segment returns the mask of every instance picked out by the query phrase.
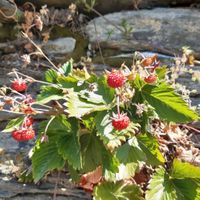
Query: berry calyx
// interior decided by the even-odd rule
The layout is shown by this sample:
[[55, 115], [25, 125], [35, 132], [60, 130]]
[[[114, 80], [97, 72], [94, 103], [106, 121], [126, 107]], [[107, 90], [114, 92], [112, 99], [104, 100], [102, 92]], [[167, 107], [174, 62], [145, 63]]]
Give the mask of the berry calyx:
[[34, 121], [35, 120], [31, 117], [26, 117], [22, 125], [24, 127], [28, 127], [32, 126], [32, 125]]
[[125, 82], [126, 79], [124, 75], [121, 71], [117, 70], [112, 70], [112, 71], [108, 73], [107, 78], [107, 84], [112, 88], [117, 88], [122, 87]]
[[32, 95], [26, 95], [26, 97], [23, 101], [24, 104], [28, 105], [33, 103], [34, 101], [34, 99], [30, 96]]
[[24, 92], [27, 88], [27, 86], [26, 81], [21, 78], [17, 79], [16, 79], [12, 82], [11, 87], [12, 89], [18, 92]]
[[156, 62], [158, 56], [157, 55], [156, 53], [155, 55], [154, 55], [151, 57], [144, 58], [141, 62], [141, 64], [145, 67], [152, 65], [153, 65], [154, 62]]
[[144, 80], [146, 83], [151, 84], [156, 82], [157, 78], [157, 76], [155, 75], [150, 75], [146, 77], [145, 76]]
[[34, 138], [35, 136], [35, 131], [33, 129], [29, 128], [30, 129], [22, 129], [13, 131], [12, 134], [13, 139], [15, 139], [17, 141], [21, 142], [30, 140]]
[[129, 125], [130, 121], [129, 117], [125, 114], [121, 114], [117, 115], [119, 114], [115, 115], [114, 113], [114, 117], [112, 119], [112, 126], [117, 130], [121, 130], [126, 129]]

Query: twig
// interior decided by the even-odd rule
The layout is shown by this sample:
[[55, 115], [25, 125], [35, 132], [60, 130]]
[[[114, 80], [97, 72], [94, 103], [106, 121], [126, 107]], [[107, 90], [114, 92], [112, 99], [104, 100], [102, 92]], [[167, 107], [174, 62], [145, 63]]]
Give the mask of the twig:
[[32, 40], [31, 40], [27, 34], [23, 32], [22, 31], [22, 35], [30, 41], [28, 42], [31, 42], [35, 47], [47, 61], [51, 64], [53, 68], [57, 71], [58, 69], [54, 64], [44, 53], [41, 49], [42, 48], [39, 48], [37, 44]]
[[198, 134], [200, 134], [200, 130], [189, 125], [183, 124], [185, 125], [181, 125], [181, 126], [186, 128], [190, 130], [192, 130]]
[[96, 39], [98, 47], [102, 61], [104, 65], [105, 66], [106, 66], [105, 62], [101, 48], [100, 43], [98, 38], [98, 34], [97, 29], [95, 22], [94, 23], [95, 31], [96, 35]]

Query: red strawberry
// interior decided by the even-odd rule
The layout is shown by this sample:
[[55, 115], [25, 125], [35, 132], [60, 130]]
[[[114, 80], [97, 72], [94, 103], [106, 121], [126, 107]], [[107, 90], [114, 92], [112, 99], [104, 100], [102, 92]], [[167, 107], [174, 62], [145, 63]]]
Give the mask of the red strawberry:
[[24, 127], [28, 127], [32, 125], [34, 121], [32, 117], [26, 117], [22, 125]]
[[117, 88], [122, 87], [125, 82], [126, 78], [125, 77], [121, 71], [113, 70], [111, 71], [113, 72], [108, 73], [107, 78], [107, 83], [110, 87], [115, 88]]
[[24, 92], [27, 88], [27, 86], [26, 81], [20, 78], [21, 79], [16, 79], [12, 82], [11, 87], [12, 89], [17, 91], [18, 92]]
[[146, 77], [145, 76], [144, 80], [146, 83], [151, 84], [156, 82], [157, 78], [157, 76], [155, 75], [150, 75]]
[[129, 125], [130, 121], [129, 117], [125, 114], [122, 114], [118, 115], [114, 115], [114, 117], [112, 119], [112, 126], [117, 130], [121, 130], [126, 129]]
[[19, 129], [21, 130], [17, 130], [12, 132], [12, 137], [16, 140], [20, 142], [27, 141], [33, 139], [35, 136], [35, 131], [32, 129]]

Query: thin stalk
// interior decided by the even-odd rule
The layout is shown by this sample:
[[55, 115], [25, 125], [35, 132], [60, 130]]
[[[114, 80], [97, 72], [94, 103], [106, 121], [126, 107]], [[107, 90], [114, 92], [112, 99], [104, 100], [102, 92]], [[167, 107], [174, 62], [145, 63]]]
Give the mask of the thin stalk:
[[120, 102], [119, 98], [120, 98], [118, 94], [116, 98], [117, 98], [117, 110], [118, 118], [120, 118]]
[[47, 61], [51, 64], [53, 68], [57, 71], [58, 69], [55, 65], [44, 53], [41, 49], [34, 41], [30, 39], [28, 35], [26, 33], [22, 32], [22, 35], [30, 41], [28, 42], [31, 42], [35, 47]]

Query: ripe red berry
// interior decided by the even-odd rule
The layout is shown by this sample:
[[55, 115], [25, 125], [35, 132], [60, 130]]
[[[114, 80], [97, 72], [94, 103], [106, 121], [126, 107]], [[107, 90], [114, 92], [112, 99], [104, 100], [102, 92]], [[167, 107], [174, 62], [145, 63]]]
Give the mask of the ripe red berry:
[[23, 92], [27, 89], [27, 85], [25, 80], [21, 79], [16, 79], [12, 82], [11, 87], [12, 89], [17, 91], [18, 92]]
[[33, 139], [35, 136], [35, 131], [32, 129], [19, 129], [21, 130], [17, 130], [12, 132], [12, 137], [16, 140], [20, 142], [27, 141]]
[[150, 75], [146, 77], [145, 76], [144, 81], [149, 84], [154, 83], [156, 82], [157, 78], [157, 76], [155, 75]]
[[22, 125], [24, 127], [28, 127], [32, 125], [34, 121], [35, 120], [31, 117], [26, 117]]
[[121, 71], [113, 70], [112, 69], [112, 73], [111, 71], [107, 76], [107, 83], [110, 87], [115, 88], [117, 88], [122, 87], [125, 82], [126, 78], [125, 77]]
[[115, 115], [112, 119], [112, 126], [117, 130], [121, 130], [126, 129], [129, 125], [130, 121], [129, 117], [125, 114], [121, 114], [119, 115]]

